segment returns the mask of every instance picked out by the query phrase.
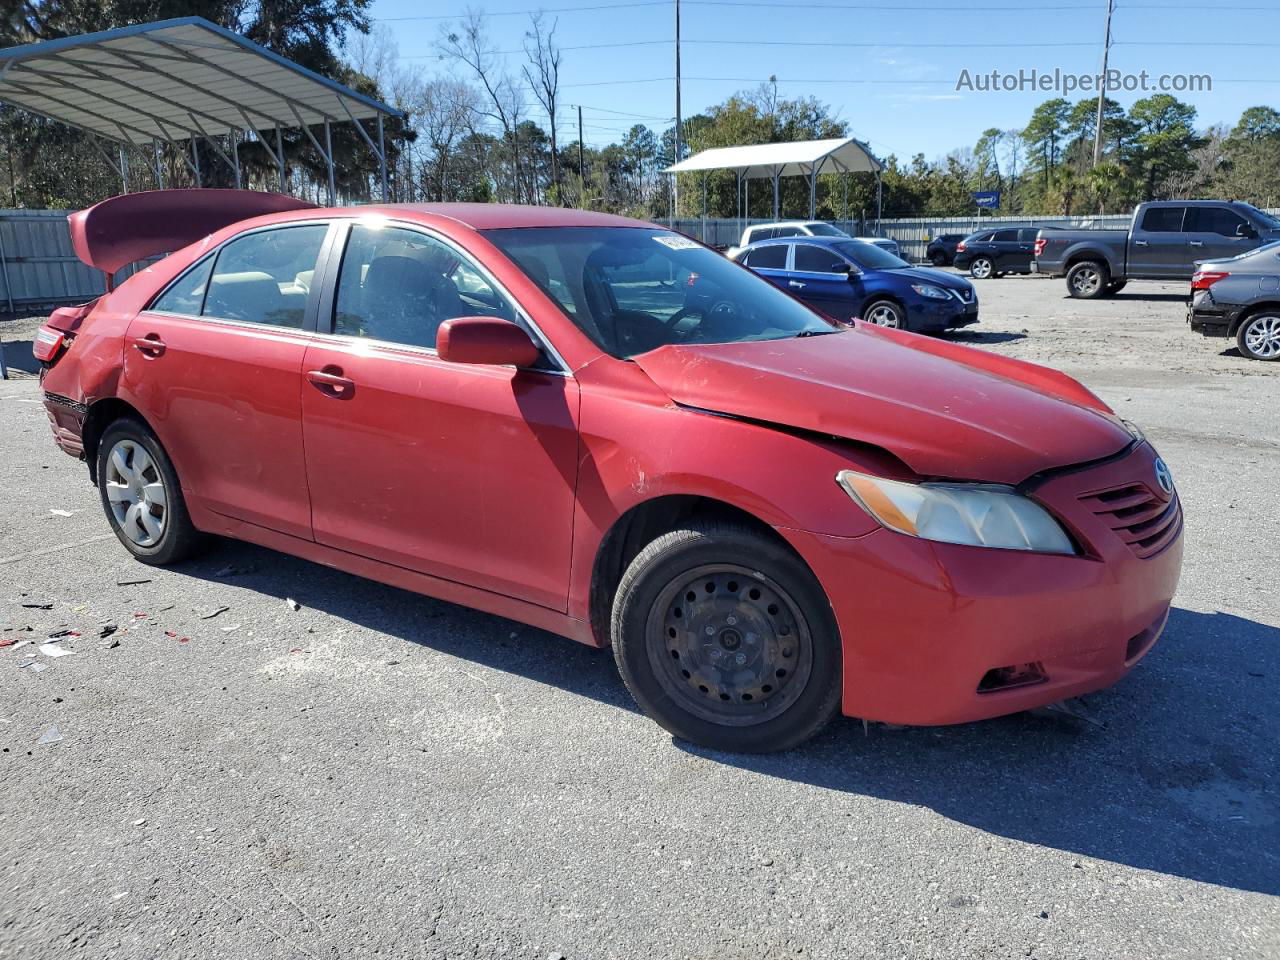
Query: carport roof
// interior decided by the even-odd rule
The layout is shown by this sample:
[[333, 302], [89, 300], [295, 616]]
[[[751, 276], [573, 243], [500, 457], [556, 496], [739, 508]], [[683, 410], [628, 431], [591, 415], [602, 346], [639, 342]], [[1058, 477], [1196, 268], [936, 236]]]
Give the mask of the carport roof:
[[248, 129], [282, 128], [401, 115], [396, 109], [311, 71], [201, 17], [186, 17], [0, 49], [0, 101], [88, 130], [115, 141], [139, 144], [198, 136], [208, 137]]
[[775, 176], [810, 175], [815, 165], [830, 163], [838, 172], [881, 172], [882, 165], [865, 144], [853, 138], [829, 139], [718, 148], [702, 151], [666, 169], [665, 173], [678, 173], [724, 169], [734, 170], [749, 178], [771, 178]]

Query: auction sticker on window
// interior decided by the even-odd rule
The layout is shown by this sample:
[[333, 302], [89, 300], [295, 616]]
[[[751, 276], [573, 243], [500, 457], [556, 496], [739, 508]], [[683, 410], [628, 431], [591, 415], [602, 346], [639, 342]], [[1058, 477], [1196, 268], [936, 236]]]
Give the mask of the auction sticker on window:
[[695, 241], [686, 237], [674, 235], [653, 236], [654, 240], [673, 250], [698, 249], [701, 245]]

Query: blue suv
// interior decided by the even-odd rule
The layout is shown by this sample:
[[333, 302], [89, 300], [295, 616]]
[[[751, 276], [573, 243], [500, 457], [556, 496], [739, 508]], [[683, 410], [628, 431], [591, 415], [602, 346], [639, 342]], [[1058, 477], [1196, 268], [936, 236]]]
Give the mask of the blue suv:
[[973, 285], [961, 276], [934, 269], [917, 267], [871, 243], [842, 237], [804, 237], [758, 242], [736, 252], [733, 258], [820, 312], [840, 322], [858, 318], [874, 324], [917, 332], [937, 332], [978, 322], [978, 301]]

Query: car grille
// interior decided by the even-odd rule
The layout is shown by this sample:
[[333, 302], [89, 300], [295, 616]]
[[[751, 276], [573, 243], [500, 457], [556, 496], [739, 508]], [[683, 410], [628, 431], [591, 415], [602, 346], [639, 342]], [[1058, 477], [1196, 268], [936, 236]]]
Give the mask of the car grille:
[[1182, 514], [1176, 493], [1166, 502], [1141, 483], [1132, 483], [1080, 496], [1080, 502], [1105, 523], [1141, 558], [1148, 558], [1158, 553], [1176, 538], [1182, 528]]

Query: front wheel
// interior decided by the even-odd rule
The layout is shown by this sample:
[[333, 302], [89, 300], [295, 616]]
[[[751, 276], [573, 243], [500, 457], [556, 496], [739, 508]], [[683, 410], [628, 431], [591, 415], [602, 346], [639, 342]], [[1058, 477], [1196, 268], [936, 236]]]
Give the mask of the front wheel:
[[1280, 361], [1280, 314], [1272, 312], [1263, 312], [1248, 318], [1242, 323], [1237, 332], [1237, 346], [1242, 354], [1252, 359], [1266, 361]]
[[139, 420], [128, 417], [115, 420], [103, 432], [98, 445], [97, 477], [100, 496], [109, 524], [119, 540], [137, 560], [153, 565], [168, 565], [187, 558], [203, 545], [204, 537], [191, 523], [176, 473], [168, 456], [151, 430]]
[[1127, 280], [1112, 280], [1107, 286], [1106, 291], [1108, 295], [1113, 295], [1119, 292], [1125, 288], [1127, 284]]
[[838, 632], [827, 597], [809, 569], [778, 541], [737, 523], [702, 521], [661, 536], [643, 549], [626, 570], [615, 597], [611, 631], [615, 658], [625, 684], [643, 711], [675, 736], [710, 748], [738, 752], [770, 752], [788, 749], [810, 738], [838, 713], [842, 683], [842, 659]]
[[970, 266], [970, 270], [971, 276], [977, 279], [984, 279], [991, 278], [995, 273], [993, 260], [985, 257], [980, 257], [973, 260]]
[[1081, 299], [1095, 299], [1103, 295], [1109, 283], [1109, 272], [1103, 264], [1095, 261], [1083, 261], [1072, 266], [1065, 277], [1070, 297]]
[[863, 320], [874, 325], [897, 329], [906, 329], [906, 322], [905, 311], [897, 304], [888, 300], [879, 300], [868, 305], [864, 312]]

